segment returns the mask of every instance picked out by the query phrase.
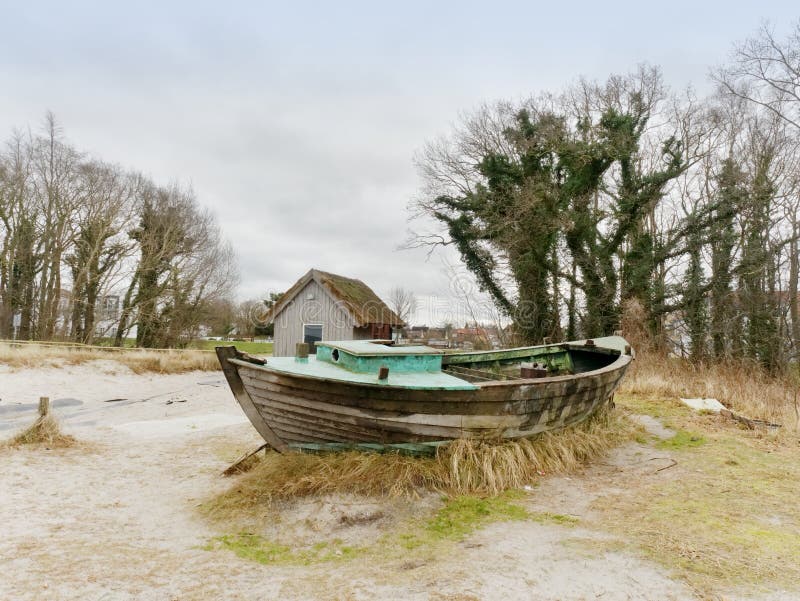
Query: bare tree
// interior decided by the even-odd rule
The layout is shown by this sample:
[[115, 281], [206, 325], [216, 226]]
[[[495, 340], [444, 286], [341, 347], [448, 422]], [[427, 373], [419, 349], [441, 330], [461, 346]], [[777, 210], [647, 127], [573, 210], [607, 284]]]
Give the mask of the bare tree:
[[175, 346], [192, 337], [206, 316], [210, 303], [229, 296], [238, 281], [238, 273], [232, 248], [223, 239], [213, 215], [199, 208], [193, 192], [179, 187], [159, 188], [148, 182], [141, 187], [137, 210], [138, 224], [129, 234], [136, 241], [139, 252], [138, 262], [124, 299], [121, 319], [117, 329], [116, 344], [121, 345], [123, 336], [134, 324], [137, 329], [137, 345], [146, 347]]
[[664, 301], [662, 293], [654, 294], [664, 254], [676, 250], [661, 248], [651, 226], [659, 206], [693, 158], [684, 140], [693, 106], [684, 107], [667, 93], [658, 68], [643, 66], [628, 75], [612, 75], [603, 83], [581, 80], [560, 94], [535, 97], [518, 104], [503, 103], [481, 108], [462, 122], [450, 138], [427, 145], [417, 161], [425, 185], [414, 209], [439, 223], [440, 231], [418, 237], [418, 244], [454, 246], [477, 281], [526, 340], [533, 342], [562, 337], [562, 311], [569, 310], [567, 330], [597, 337], [617, 329], [620, 300], [634, 296], [641, 299], [651, 312]]
[[399, 286], [391, 289], [389, 293], [389, 305], [392, 310], [401, 320], [407, 326], [412, 318], [416, 308], [416, 297], [411, 291], [405, 288]]
[[136, 182], [134, 178], [126, 174], [116, 167], [95, 161], [90, 161], [81, 166], [79, 172], [83, 181], [80, 205], [75, 217], [73, 251], [65, 258], [72, 274], [71, 315], [71, 337], [78, 342], [91, 343], [95, 335], [96, 309], [106, 285], [121, 266], [123, 260], [133, 249], [133, 243], [124, 233], [131, 224], [133, 200]]
[[254, 337], [256, 334], [256, 329], [263, 320], [263, 316], [267, 309], [263, 300], [257, 299], [249, 299], [239, 303], [235, 308], [234, 317], [234, 323], [238, 336], [243, 337]]
[[[736, 279], [736, 306], [731, 317], [733, 323], [731, 341], [735, 351], [756, 359], [771, 369], [782, 369], [790, 353], [796, 355], [800, 333], [798, 302], [798, 210], [800, 206], [800, 157], [800, 20], [786, 37], [780, 40], [768, 24], [763, 25], [754, 36], [736, 45], [730, 62], [712, 72], [722, 96], [730, 107], [725, 120], [731, 129], [727, 169], [735, 168], [739, 172], [737, 220], [739, 245], [733, 252], [737, 263], [729, 270]], [[714, 310], [712, 320], [721, 321], [721, 316]], [[715, 347], [721, 348], [720, 340], [715, 340]]]
[[755, 36], [735, 45], [732, 63], [714, 71], [712, 75], [726, 93], [746, 100], [755, 104], [778, 117], [800, 131], [800, 21], [797, 21], [785, 39], [777, 39], [770, 24], [763, 24]]
[[80, 202], [81, 184], [78, 171], [82, 155], [65, 143], [53, 114], [47, 113], [42, 136], [15, 134], [0, 161], [0, 219], [3, 223], [2, 267], [0, 271], [0, 299], [3, 303], [0, 331], [8, 332], [10, 320], [19, 315], [19, 337], [49, 339], [55, 334], [61, 303], [65, 295], [62, 283], [64, 259], [72, 245], [74, 216]]
[[0, 326], [0, 337], [11, 338], [13, 319], [19, 318], [18, 336], [25, 339], [30, 337], [32, 326], [36, 275], [39, 269], [40, 261], [36, 249], [36, 227], [38, 219], [38, 208], [32, 199], [32, 150], [30, 140], [17, 132], [7, 144], [5, 150], [0, 157], [0, 234], [2, 238], [0, 249]]
[[92, 342], [97, 330], [99, 306], [105, 329], [116, 316], [117, 287], [126, 287], [116, 333], [117, 344], [135, 326], [139, 344], [150, 346], [175, 346], [194, 334], [213, 309], [214, 302], [229, 299], [239, 276], [232, 247], [224, 240], [213, 215], [200, 208], [192, 191], [175, 186], [159, 187], [147, 179], [85, 155], [66, 142], [53, 114], [47, 113], [42, 134], [15, 134], [0, 152], [0, 337], [10, 337], [13, 328], [21, 338], [45, 340], [68, 335], [78, 342]]
[[53, 337], [63, 293], [62, 280], [62, 268], [64, 259], [74, 239], [73, 233], [74, 217], [80, 203], [83, 182], [79, 176], [79, 166], [84, 159], [83, 155], [63, 141], [61, 129], [52, 113], [48, 112], [45, 119], [44, 135], [35, 139], [33, 148], [34, 196], [42, 216], [39, 226], [38, 246], [42, 261], [38, 284], [39, 290], [36, 308], [36, 338], [45, 340]]

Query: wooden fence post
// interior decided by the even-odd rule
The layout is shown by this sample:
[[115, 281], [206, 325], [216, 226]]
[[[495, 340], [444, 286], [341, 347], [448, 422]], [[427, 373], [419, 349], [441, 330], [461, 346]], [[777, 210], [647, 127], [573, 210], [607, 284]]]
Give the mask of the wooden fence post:
[[50, 411], [50, 401], [49, 397], [40, 397], [39, 402], [39, 413], [42, 418], [48, 415]]

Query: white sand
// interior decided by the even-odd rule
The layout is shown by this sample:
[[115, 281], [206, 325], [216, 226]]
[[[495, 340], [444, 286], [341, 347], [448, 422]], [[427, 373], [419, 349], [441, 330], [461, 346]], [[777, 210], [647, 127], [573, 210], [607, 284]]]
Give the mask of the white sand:
[[[49, 451], [42, 449], [0, 450], [0, 600], [70, 600], [329, 599], [469, 600], [476, 599], [609, 600], [695, 599], [691, 589], [671, 579], [657, 566], [625, 554], [590, 552], [584, 543], [600, 536], [588, 530], [525, 522], [495, 524], [472, 536], [446, 557], [427, 563], [416, 562], [411, 552], [406, 561], [371, 565], [359, 560], [302, 567], [273, 567], [241, 559], [229, 552], [202, 549], [217, 532], [194, 511], [201, 499], [232, 484], [219, 474], [236, 456], [261, 444], [218, 373], [199, 373], [171, 376], [137, 376], [109, 361], [89, 365], [10, 372], [0, 366], [0, 439], [32, 421], [38, 396], [50, 396], [67, 433], [94, 444], [94, 450]], [[327, 537], [332, 531], [344, 540], [370, 535], [369, 528], [381, 529], [380, 518], [371, 526], [341, 526], [342, 514], [421, 512], [420, 506], [400, 507], [361, 500], [315, 499], [299, 503], [279, 517], [278, 528], [301, 530], [298, 537]], [[584, 516], [607, 473], [591, 474], [581, 478], [550, 478], [530, 495], [533, 509]], [[622, 451], [597, 470], [617, 473], [641, 464]]]

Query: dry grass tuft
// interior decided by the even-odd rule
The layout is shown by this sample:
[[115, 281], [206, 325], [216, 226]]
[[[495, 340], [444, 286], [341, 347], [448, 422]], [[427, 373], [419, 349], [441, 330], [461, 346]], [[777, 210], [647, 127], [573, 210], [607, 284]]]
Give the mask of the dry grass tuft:
[[411, 457], [394, 453], [379, 454], [375, 453], [347, 452], [320, 454], [290, 453], [284, 454], [268, 453], [256, 467], [225, 492], [215, 497], [204, 506], [205, 512], [214, 519], [226, 520], [268, 505], [273, 501], [317, 495], [345, 493], [367, 496], [416, 496], [423, 491], [436, 491], [452, 495], [473, 494], [494, 495], [506, 490], [529, 484], [546, 473], [563, 472], [575, 469], [625, 440], [632, 438], [637, 428], [618, 411], [603, 411], [587, 421], [555, 433], [547, 433], [530, 440], [494, 442], [462, 439], [439, 449], [436, 457]]
[[797, 381], [790, 376], [779, 377], [769, 374], [758, 366], [744, 361], [707, 365], [693, 365], [685, 360], [652, 353], [640, 353], [623, 381], [620, 392], [648, 397], [666, 398], [685, 397], [715, 398], [735, 411], [749, 417], [782, 424], [785, 431], [797, 432], [800, 424], [800, 412]]
[[435, 489], [442, 478], [441, 465], [433, 458], [417, 458], [392, 453], [381, 454], [353, 452], [314, 454], [295, 452], [283, 454], [268, 452], [261, 462], [228, 490], [210, 501], [206, 508], [212, 517], [224, 517], [258, 507], [269, 505], [271, 501], [333, 493], [350, 493], [365, 496], [389, 496], [412, 495], [419, 489]]
[[73, 436], [63, 433], [57, 420], [51, 413], [44, 416], [39, 416], [33, 424], [15, 436], [5, 444], [13, 447], [25, 445], [41, 445], [51, 448], [68, 448], [76, 446], [79, 442]]
[[490, 442], [460, 439], [444, 448], [436, 459], [445, 466], [445, 491], [458, 494], [486, 494], [495, 495], [505, 490], [521, 487], [545, 474], [569, 472], [578, 468], [624, 441], [631, 439], [638, 429], [618, 411], [603, 410], [585, 422], [559, 431], [546, 432], [534, 438], [500, 442]]
[[166, 350], [126, 349], [59, 345], [19, 344], [0, 343], [0, 364], [4, 364], [14, 369], [42, 367], [60, 367], [64, 365], [74, 365], [97, 360], [112, 360], [126, 366], [136, 374], [152, 372], [166, 374], [187, 372], [197, 370], [219, 370], [219, 364], [215, 354], [209, 351], [193, 350]]
[[782, 425], [783, 432], [796, 433], [800, 431], [800, 383], [797, 372], [777, 376], [769, 373], [756, 363], [746, 360], [734, 360], [709, 364], [693, 364], [687, 360], [669, 355], [659, 349], [647, 327], [646, 311], [637, 300], [629, 300], [624, 303], [621, 326], [625, 337], [636, 351], [636, 358], [622, 382], [620, 393], [638, 395], [644, 398], [659, 399], [674, 398], [716, 398], [732, 410], [751, 418], [761, 419]]

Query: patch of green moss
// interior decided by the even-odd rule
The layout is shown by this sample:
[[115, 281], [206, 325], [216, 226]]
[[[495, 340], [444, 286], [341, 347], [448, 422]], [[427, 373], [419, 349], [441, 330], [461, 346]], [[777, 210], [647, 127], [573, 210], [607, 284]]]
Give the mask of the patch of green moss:
[[482, 498], [468, 495], [451, 498], [446, 503], [425, 526], [425, 530], [436, 538], [444, 539], [459, 540], [488, 523], [501, 521], [524, 520], [530, 518], [531, 514], [525, 509], [513, 501], [519, 495], [512, 493], [506, 493], [496, 497]]
[[[426, 541], [420, 537], [418, 533], [404, 532], [397, 535], [396, 538], [397, 543], [402, 549], [409, 550], [414, 550], [419, 548], [426, 544]], [[385, 537], [384, 539], [385, 543], [390, 541], [390, 537]]]
[[574, 526], [578, 524], [580, 520], [575, 516], [546, 512], [538, 512], [540, 513], [535, 513], [530, 516], [535, 522], [554, 524], [566, 526]]
[[523, 497], [520, 493], [509, 492], [496, 497], [459, 496], [444, 500], [444, 505], [428, 520], [409, 524], [403, 529], [385, 534], [371, 546], [346, 546], [339, 540], [320, 542], [309, 547], [297, 548], [271, 540], [257, 534], [245, 532], [214, 537], [203, 549], [211, 551], [221, 549], [234, 552], [238, 557], [264, 564], [293, 564], [306, 565], [325, 562], [347, 560], [367, 554], [386, 557], [403, 556], [410, 550], [426, 554], [446, 542], [461, 540], [478, 529], [494, 522], [533, 519], [542, 522], [570, 524], [576, 519], [569, 516], [545, 513], [532, 514], [514, 501]]
[[636, 394], [617, 394], [615, 397], [615, 403], [635, 413], [645, 414], [660, 419], [665, 427], [670, 427], [668, 422], [674, 419], [679, 419], [687, 416], [692, 413], [688, 408], [675, 398], [662, 398], [643, 396]]
[[307, 548], [295, 549], [268, 539], [256, 534], [242, 532], [237, 534], [224, 535], [213, 538], [203, 549], [208, 550], [224, 549], [234, 552], [238, 557], [264, 564], [297, 564], [306, 565], [314, 563], [351, 559], [364, 553], [365, 548], [345, 545], [339, 540], [319, 542]]
[[265, 564], [285, 562], [291, 555], [291, 549], [287, 546], [270, 541], [259, 535], [248, 533], [235, 534], [218, 536], [211, 540], [203, 549], [208, 550], [222, 548], [232, 551], [239, 557]]
[[706, 441], [705, 437], [698, 433], [691, 432], [684, 430], [680, 430], [673, 437], [658, 442], [656, 446], [661, 449], [668, 450], [679, 450], [697, 447], [703, 445]]

